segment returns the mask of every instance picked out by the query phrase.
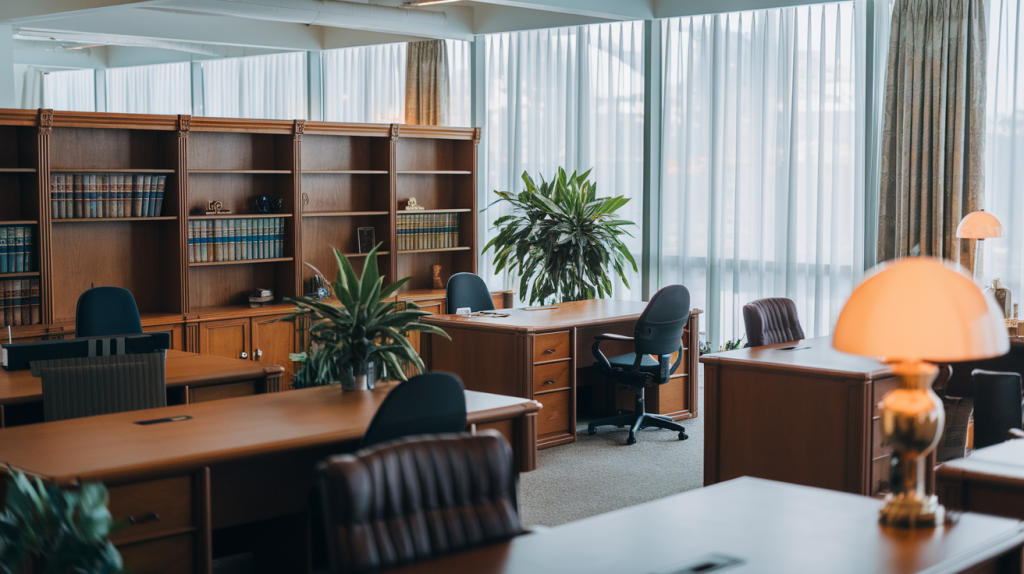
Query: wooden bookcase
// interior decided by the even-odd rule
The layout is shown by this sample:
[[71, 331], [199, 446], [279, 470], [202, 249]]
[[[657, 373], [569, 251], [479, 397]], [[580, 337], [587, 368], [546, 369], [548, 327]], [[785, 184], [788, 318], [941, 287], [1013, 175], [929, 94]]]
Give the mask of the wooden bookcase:
[[[411, 279], [397, 299], [414, 301], [442, 313], [444, 290], [432, 290], [432, 266], [441, 264], [443, 281], [456, 272], [477, 272], [475, 169], [479, 129], [373, 124], [260, 120], [0, 109], [0, 225], [38, 225], [38, 272], [18, 275], [40, 277], [42, 324], [13, 327], [16, 342], [73, 336], [75, 309], [80, 293], [92, 286], [110, 285], [128, 288], [136, 298], [146, 331], [169, 331], [174, 348], [264, 361], [293, 368], [286, 355], [303, 346], [303, 337], [291, 324], [272, 322], [293, 307], [282, 302], [254, 309], [249, 307], [246, 294], [256, 287], [273, 288], [277, 300], [302, 294], [314, 274], [310, 263], [332, 280], [337, 269], [330, 247], [339, 247], [361, 269], [356, 230], [371, 226], [381, 249], [377, 263], [389, 282], [408, 275]], [[167, 176], [162, 211], [157, 217], [58, 219], [50, 217], [50, 175], [60, 173], [123, 173]], [[188, 238], [190, 221], [280, 216], [284, 224], [283, 256], [268, 259], [190, 262]], [[460, 212], [458, 248], [397, 251], [397, 218], [412, 196], [427, 210]], [[256, 215], [251, 198], [264, 195], [284, 200], [280, 214]], [[231, 215], [205, 216], [209, 201], [220, 201]]]

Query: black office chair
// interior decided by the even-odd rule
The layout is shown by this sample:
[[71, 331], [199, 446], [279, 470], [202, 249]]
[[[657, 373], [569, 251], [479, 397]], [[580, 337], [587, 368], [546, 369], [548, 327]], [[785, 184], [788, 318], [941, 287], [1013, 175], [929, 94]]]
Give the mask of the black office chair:
[[470, 308], [472, 312], [487, 311], [495, 309], [490, 293], [483, 279], [473, 273], [463, 272], [452, 275], [447, 282], [446, 291], [446, 312], [452, 314], [461, 308]]
[[167, 406], [165, 374], [166, 350], [152, 353], [102, 356], [36, 361], [31, 362], [32, 374], [41, 378], [43, 399], [44, 418], [46, 422], [113, 413], [162, 407]]
[[1011, 429], [1022, 430], [1022, 385], [1019, 373], [996, 372], [977, 369], [972, 372], [974, 395], [974, 448], [976, 449], [1000, 443], [1012, 438], [1010, 433]]
[[796, 306], [792, 300], [785, 298], [766, 298], [753, 301], [743, 306], [743, 313], [748, 347], [756, 347], [800, 340], [805, 338], [798, 316]]
[[[599, 426], [630, 426], [627, 444], [635, 444], [635, 432], [641, 428], [652, 427], [678, 431], [680, 440], [686, 440], [685, 428], [667, 416], [645, 413], [644, 388], [667, 383], [671, 374], [677, 369], [683, 356], [681, 339], [690, 314], [690, 297], [687, 289], [681, 285], [672, 285], [659, 290], [652, 298], [636, 323], [633, 337], [611, 334], [597, 335], [592, 348], [596, 367], [609, 378], [636, 391], [635, 412], [597, 420], [590, 423], [588, 429], [589, 434], [593, 435]], [[634, 342], [635, 352], [608, 359], [600, 350], [600, 343], [606, 340]], [[678, 353], [675, 363], [671, 364], [671, 353]], [[657, 361], [651, 355], [658, 356]]]
[[413, 377], [394, 388], [382, 403], [366, 431], [362, 444], [364, 448], [383, 442], [410, 435], [460, 432], [466, 429], [467, 421], [464, 386], [460, 378], [454, 374], [443, 372], [432, 372]]
[[111, 336], [143, 333], [138, 309], [132, 293], [123, 288], [106, 286], [88, 289], [79, 297], [76, 314], [76, 337]]

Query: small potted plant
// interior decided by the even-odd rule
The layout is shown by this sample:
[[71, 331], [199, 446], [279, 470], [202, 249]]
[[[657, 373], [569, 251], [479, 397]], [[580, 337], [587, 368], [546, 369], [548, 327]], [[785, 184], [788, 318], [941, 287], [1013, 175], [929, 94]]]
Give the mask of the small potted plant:
[[295, 313], [283, 319], [288, 321], [309, 320], [310, 352], [290, 355], [290, 359], [303, 365], [294, 377], [293, 387], [300, 388], [340, 383], [343, 390], [360, 390], [373, 388], [377, 380], [395, 379], [406, 380], [405, 368], [410, 366], [421, 372], [425, 371], [424, 362], [408, 340], [407, 333], [417, 331], [449, 337], [441, 328], [419, 322], [419, 318], [430, 314], [412, 303], [398, 303], [393, 297], [409, 278], [404, 278], [385, 287], [376, 262], [379, 243], [366, 257], [360, 278], [348, 260], [337, 248], [332, 248], [338, 265], [337, 279], [331, 283], [338, 304], [319, 299], [300, 297], [286, 299], [298, 306]]
[[0, 571], [4, 574], [18, 574], [28, 571], [44, 574], [112, 574], [122, 572], [123, 566], [120, 554], [107, 538], [116, 528], [107, 506], [108, 496], [106, 488], [101, 483], [85, 483], [80, 488], [66, 490], [37, 478], [33, 481], [23, 474], [8, 467], [9, 475], [4, 509], [0, 515]]

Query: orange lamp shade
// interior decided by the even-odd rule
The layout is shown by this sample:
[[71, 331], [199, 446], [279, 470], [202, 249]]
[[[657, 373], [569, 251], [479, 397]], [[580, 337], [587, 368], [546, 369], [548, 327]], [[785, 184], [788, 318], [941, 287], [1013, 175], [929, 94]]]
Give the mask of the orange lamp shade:
[[954, 263], [930, 257], [916, 257], [883, 264], [853, 292], [840, 314], [833, 334], [833, 346], [841, 351], [880, 358], [888, 362], [928, 360], [940, 362], [961, 361], [1001, 356], [1009, 352], [1009, 341], [1002, 311], [996, 305], [994, 298], [985, 295], [964, 268]]
[[984, 211], [977, 211], [968, 214], [961, 221], [956, 232], [956, 237], [961, 238], [985, 239], [992, 238], [1000, 238], [1004, 237], [1004, 231], [1001, 222], [993, 215]]

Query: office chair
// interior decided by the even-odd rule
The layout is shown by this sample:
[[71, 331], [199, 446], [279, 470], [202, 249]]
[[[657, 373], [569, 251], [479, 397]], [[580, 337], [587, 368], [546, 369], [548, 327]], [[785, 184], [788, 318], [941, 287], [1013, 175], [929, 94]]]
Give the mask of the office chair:
[[[653, 427], [677, 431], [681, 440], [687, 439], [685, 428], [667, 416], [645, 413], [644, 391], [646, 387], [668, 383], [671, 374], [678, 368], [683, 356], [681, 339], [690, 314], [690, 297], [687, 289], [681, 285], [672, 285], [659, 290], [652, 298], [636, 323], [633, 337], [611, 334], [596, 335], [592, 350], [596, 360], [595, 365], [602, 374], [636, 391], [635, 412], [594, 421], [589, 424], [588, 433], [593, 435], [600, 426], [630, 426], [627, 444], [636, 444], [635, 434], [640, 428]], [[606, 340], [634, 342], [635, 352], [608, 359], [600, 350], [600, 343]], [[678, 353], [675, 363], [671, 364], [671, 353]], [[658, 356], [657, 361], [651, 355]]]
[[131, 292], [123, 288], [106, 286], [91, 288], [82, 293], [78, 301], [76, 313], [76, 337], [108, 336], [132, 334], [142, 334], [142, 328], [138, 309]]
[[119, 355], [66, 359], [31, 362], [32, 375], [42, 378], [44, 421], [52, 421], [167, 406], [165, 374], [166, 350], [154, 353]]
[[792, 300], [785, 298], [766, 298], [753, 301], [743, 306], [743, 313], [748, 347], [756, 347], [800, 340], [805, 338], [798, 316], [795, 304]]
[[331, 573], [336, 574], [359, 573], [389, 569], [509, 539], [523, 532], [518, 516], [511, 448], [499, 432], [486, 429], [479, 434], [455, 433], [400, 439], [350, 454], [331, 457], [319, 465], [318, 472]]
[[1021, 378], [1018, 373], [995, 372], [977, 369], [972, 372], [974, 395], [974, 448], [976, 449], [1000, 443], [1011, 438], [1010, 429], [1022, 430], [1022, 387]]
[[383, 442], [410, 435], [460, 432], [466, 430], [467, 420], [464, 387], [460, 378], [454, 374], [443, 372], [431, 372], [413, 377], [394, 388], [383, 401], [365, 433], [362, 444], [364, 448]]
[[463, 272], [452, 275], [449, 279], [446, 286], [446, 312], [452, 314], [461, 308], [470, 308], [473, 312], [486, 311], [495, 309], [490, 293], [483, 279], [473, 273]]

